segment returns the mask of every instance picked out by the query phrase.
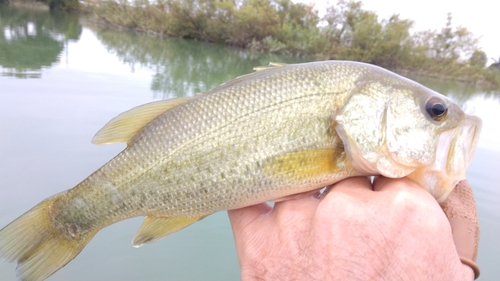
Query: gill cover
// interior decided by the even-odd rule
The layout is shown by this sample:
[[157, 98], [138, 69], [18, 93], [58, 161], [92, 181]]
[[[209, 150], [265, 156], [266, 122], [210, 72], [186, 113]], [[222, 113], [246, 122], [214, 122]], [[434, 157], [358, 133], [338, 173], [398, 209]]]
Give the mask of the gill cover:
[[347, 156], [351, 164], [357, 171], [371, 175], [381, 174], [387, 177], [396, 178], [403, 177], [411, 173], [419, 166], [428, 165], [434, 161], [434, 153], [436, 148], [438, 136], [438, 126], [429, 121], [427, 116], [423, 114], [419, 99], [415, 97], [415, 92], [400, 85], [389, 86], [378, 83], [373, 83], [365, 86], [352, 95], [347, 103], [335, 119], [338, 124], [336, 128], [337, 132], [342, 139], [346, 148]]

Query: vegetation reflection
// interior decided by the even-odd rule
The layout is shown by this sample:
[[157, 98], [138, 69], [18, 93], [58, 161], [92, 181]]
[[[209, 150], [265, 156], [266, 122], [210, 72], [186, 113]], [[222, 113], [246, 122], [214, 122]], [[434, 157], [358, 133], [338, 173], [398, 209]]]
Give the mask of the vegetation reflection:
[[78, 40], [82, 31], [82, 27], [79, 23], [77, 15], [58, 12], [51, 12], [43, 10], [21, 8], [11, 5], [1, 5], [0, 6], [0, 75], [5, 76], [11, 76], [19, 78], [40, 78], [42, 68], [50, 67], [59, 61], [60, 55], [64, 48], [64, 44], [68, 41], [73, 40]]
[[[208, 90], [240, 75], [250, 73], [255, 66], [266, 65], [270, 62], [278, 62], [293, 63], [305, 61], [294, 57], [274, 55], [202, 42], [172, 38], [162, 38], [155, 36], [150, 36], [140, 33], [121, 31], [113, 29], [107, 29], [101, 26], [89, 26], [96, 31], [97, 36], [108, 51], [115, 54], [132, 68], [137, 67], [147, 67], [155, 72], [151, 85], [151, 89], [156, 97], [167, 98], [191, 95]], [[473, 95], [485, 93], [470, 83], [451, 82], [425, 76], [410, 76], [410, 78], [419, 82], [443, 94], [452, 96], [459, 102], [464, 102]], [[498, 92], [492, 92], [493, 95], [498, 95]]]
[[135, 68], [137, 63], [140, 67], [148, 67], [155, 72], [151, 86], [152, 91], [159, 97], [166, 98], [191, 95], [208, 90], [240, 75], [251, 72], [253, 67], [257, 66], [266, 65], [273, 61], [291, 63], [301, 61], [296, 58], [261, 53], [235, 48], [202, 42], [171, 38], [161, 38], [130, 32], [119, 32], [115, 30], [109, 30], [100, 26], [89, 26], [96, 31], [97, 36], [108, 51], [115, 54], [124, 62]]

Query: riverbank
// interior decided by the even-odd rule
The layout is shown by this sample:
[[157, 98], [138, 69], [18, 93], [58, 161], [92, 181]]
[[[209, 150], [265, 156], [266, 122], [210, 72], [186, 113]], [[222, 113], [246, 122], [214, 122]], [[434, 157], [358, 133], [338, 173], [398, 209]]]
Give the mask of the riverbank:
[[461, 81], [475, 84], [484, 89], [500, 89], [500, 72], [486, 67], [487, 55], [478, 48], [478, 39], [464, 27], [453, 27], [451, 14], [449, 15], [447, 24], [438, 31], [410, 32], [414, 22], [394, 15], [388, 19], [381, 19], [373, 12], [364, 10], [361, 2], [347, 2], [341, 1], [330, 7], [322, 20], [311, 6], [294, 3], [290, 0], [270, 1], [244, 1], [238, 7], [233, 1], [193, 0], [188, 1], [168, 0], [151, 2], [147, 0], [138, 0], [132, 5], [109, 1], [90, 6], [87, 10], [94, 20], [107, 24], [160, 35], [199, 40], [251, 49], [264, 52], [271, 52], [315, 59], [353, 60], [371, 63], [399, 72], [408, 72], [451, 80]]
[[127, 1], [111, 1], [85, 0], [80, 8], [93, 21], [115, 27], [124, 28], [156, 35], [198, 40], [250, 49], [262, 52], [269, 52], [309, 58], [313, 60], [351, 60], [367, 62], [387, 68], [400, 73], [412, 73], [450, 80], [455, 80], [475, 84], [486, 90], [500, 90], [500, 71], [486, 66], [488, 55], [478, 48], [478, 39], [465, 28], [453, 26], [451, 14], [449, 15], [447, 24], [437, 31], [412, 32], [413, 21], [394, 15], [388, 19], [380, 19], [374, 12], [364, 10], [361, 2], [349, 1], [341, 1], [329, 8], [324, 18], [320, 18], [312, 6], [294, 3], [290, 0], [254, 0], [242, 1], [238, 6], [231, 0], [137, 0], [131, 3]]
[[0, 4], [7, 5], [13, 5], [11, 6], [26, 8], [31, 10], [48, 11], [50, 7], [46, 4], [41, 2], [28, 0], [18, 0], [12, 1], [0, 0]]

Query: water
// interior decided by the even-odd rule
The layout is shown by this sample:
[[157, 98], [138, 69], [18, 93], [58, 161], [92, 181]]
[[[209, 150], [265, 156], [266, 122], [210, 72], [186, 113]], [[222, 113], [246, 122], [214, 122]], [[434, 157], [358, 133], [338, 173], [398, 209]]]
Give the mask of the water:
[[[203, 43], [172, 39], [162, 39], [99, 27], [80, 20], [74, 16], [0, 6], [0, 179], [0, 227], [4, 226], [43, 199], [75, 185], [123, 149], [124, 145], [95, 146], [90, 143], [91, 138], [107, 121], [124, 111], [138, 105], [160, 99], [189, 95], [204, 91], [239, 75], [250, 72], [253, 66], [266, 65], [269, 61], [296, 62], [290, 58], [255, 54], [246, 51]], [[229, 223], [225, 212], [220, 212], [201, 221], [156, 243], [137, 249], [131, 247], [129, 243], [143, 220], [137, 217], [102, 229], [76, 259], [47, 280], [239, 280], [239, 271]], [[480, 223], [482, 228], [478, 262], [482, 270], [481, 280], [499, 280], [498, 258], [500, 254], [500, 191], [499, 187], [500, 141], [497, 122], [500, 118], [500, 94], [482, 93], [468, 86], [422, 80], [424, 84], [453, 97], [466, 109], [482, 117], [484, 124], [482, 136], [468, 175], [476, 193]], [[15, 264], [0, 262], [0, 280], [15, 280]]]

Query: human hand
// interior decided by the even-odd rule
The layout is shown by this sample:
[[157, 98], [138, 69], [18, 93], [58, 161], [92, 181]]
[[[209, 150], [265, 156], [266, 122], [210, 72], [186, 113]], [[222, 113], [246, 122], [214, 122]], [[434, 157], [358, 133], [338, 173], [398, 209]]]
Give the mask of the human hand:
[[470, 267], [474, 271], [475, 279], [477, 279], [480, 273], [479, 267], [475, 263], [477, 256], [479, 237], [479, 223], [478, 223], [476, 207], [472, 189], [467, 180], [465, 180], [458, 183], [454, 190], [447, 199], [441, 206], [447, 217], [451, 225], [453, 237], [457, 251], [462, 263]]
[[376, 178], [373, 185], [366, 178], [358, 177], [339, 182], [318, 198], [319, 193], [310, 194], [296, 199], [275, 203], [274, 209], [265, 203], [240, 209], [228, 211], [233, 230], [240, 267], [242, 280], [443, 280], [473, 280], [474, 274], [471, 268], [461, 263], [454, 244], [450, 225], [444, 213], [434, 198], [414, 182], [406, 178], [400, 179]]

